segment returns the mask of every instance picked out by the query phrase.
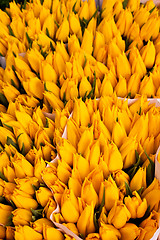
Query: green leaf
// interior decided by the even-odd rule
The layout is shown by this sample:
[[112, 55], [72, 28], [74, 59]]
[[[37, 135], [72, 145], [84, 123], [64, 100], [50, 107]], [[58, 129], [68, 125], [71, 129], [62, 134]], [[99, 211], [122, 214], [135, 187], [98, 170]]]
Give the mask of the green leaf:
[[63, 95], [63, 99], [62, 100], [64, 104], [64, 106], [65, 106], [67, 102], [66, 97], [66, 93], [64, 91]]
[[26, 33], [26, 37], [29, 45], [29, 49], [32, 48], [32, 44], [33, 42], [29, 36], [27, 32]]
[[1, 52], [0, 55], [2, 57], [4, 57]]
[[126, 9], [128, 2], [128, 0], [124, 0], [122, 3], [123, 5], [123, 9]]
[[27, 1], [25, 0], [24, 0], [24, 4], [22, 6], [23, 9], [26, 9], [26, 5]]
[[44, 1], [44, 0], [40, 0], [41, 4], [42, 6]]
[[79, 18], [80, 23], [82, 32], [82, 36], [84, 33], [84, 32], [88, 25], [89, 21], [87, 20], [83, 17], [83, 19], [81, 19]]
[[149, 12], [151, 14], [154, 10], [156, 7], [155, 5]]
[[88, 95], [87, 98], [93, 98], [94, 96], [96, 84], [96, 74], [94, 70], [94, 80], [92, 85], [92, 89]]
[[36, 209], [36, 210], [32, 208], [31, 207], [31, 211], [33, 215], [33, 217], [34, 215], [37, 220], [39, 218], [42, 217], [42, 215], [43, 209]]
[[103, 191], [103, 196], [102, 201], [99, 208], [99, 217], [102, 211], [102, 209], [105, 204], [105, 187]]
[[38, 187], [33, 184], [32, 185], [32, 186], [35, 192], [36, 191], [40, 188]]
[[14, 81], [13, 80], [12, 78], [11, 80], [11, 85], [14, 86], [18, 91], [18, 88]]
[[18, 147], [16, 143], [9, 137], [7, 135], [7, 143], [6, 141], [7, 145], [11, 145], [10, 144], [16, 148], [17, 150], [18, 148]]
[[55, 47], [54, 49], [52, 42], [50, 42], [50, 47], [52, 52], [55, 51]]
[[21, 151], [20, 149], [21, 154], [25, 156], [25, 146], [23, 142], [22, 146]]
[[146, 169], [146, 176], [147, 186], [149, 186], [152, 182], [154, 178], [154, 169], [153, 169], [151, 164], [149, 164]]
[[24, 133], [21, 133], [17, 136], [16, 141], [18, 142], [19, 137]]
[[15, 204], [11, 199], [10, 202], [13, 208], [16, 209], [17, 208]]
[[144, 152], [148, 159], [153, 169], [154, 167], [155, 169], [155, 164], [151, 159], [147, 153], [145, 149], [144, 148]]
[[82, 101], [85, 102], [86, 100], [88, 91], [87, 90], [82, 98]]
[[144, 188], [144, 187], [141, 187], [137, 192], [140, 196], [142, 192]]
[[5, 98], [4, 94], [0, 93], [0, 102], [6, 107], [8, 107], [8, 101], [6, 97]]
[[77, 11], [75, 9], [77, 1], [76, 0], [72, 8], [72, 10], [76, 15]]
[[48, 28], [46, 28], [46, 34], [50, 39], [50, 36]]
[[5, 126], [11, 130], [12, 132], [13, 130], [12, 126], [7, 125], [9, 124], [3, 123], [3, 126]]
[[87, 60], [87, 59], [85, 55], [84, 56], [85, 60], [83, 66], [83, 70], [85, 66], [86, 66]]
[[11, 27], [9, 26], [11, 25], [8, 25], [9, 33], [10, 35], [15, 37], [15, 36]]
[[0, 170], [0, 178], [5, 181], [8, 182], [8, 180]]
[[57, 28], [59, 28], [59, 26], [60, 26], [56, 20], [54, 20], [55, 25], [56, 23]]
[[126, 192], [126, 196], [128, 196], [128, 195], [132, 197], [133, 195], [132, 196], [132, 192], [130, 188], [130, 187], [127, 182], [125, 182]]
[[12, 51], [14, 57], [17, 57], [14, 51]]
[[1, 195], [0, 199], [0, 203], [4, 203], [5, 201], [5, 197], [2, 197]]
[[46, 121], [45, 128], [49, 128], [49, 122], [47, 118], [46, 117]]

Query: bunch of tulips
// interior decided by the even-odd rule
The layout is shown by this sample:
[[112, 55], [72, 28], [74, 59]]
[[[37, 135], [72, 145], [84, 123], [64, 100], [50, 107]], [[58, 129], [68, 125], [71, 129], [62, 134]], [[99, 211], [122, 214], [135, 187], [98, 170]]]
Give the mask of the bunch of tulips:
[[155, 171], [159, 172], [160, 156], [158, 150], [160, 143], [160, 104], [155, 98], [160, 97], [160, 11], [157, 5], [151, 0], [141, 4], [139, 0], [105, 0], [101, 1], [89, 0], [31, 0], [22, 4], [17, 4], [13, 1], [5, 11], [0, 10], [0, 146], [0, 239], [13, 240], [39, 240], [43, 239], [48, 240], [150, 240], [155, 232], [158, 236], [160, 213], [160, 176]]

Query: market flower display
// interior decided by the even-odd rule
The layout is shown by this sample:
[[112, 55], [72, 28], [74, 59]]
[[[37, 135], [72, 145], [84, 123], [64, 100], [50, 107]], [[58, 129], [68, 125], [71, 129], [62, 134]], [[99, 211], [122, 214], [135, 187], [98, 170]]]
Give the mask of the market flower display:
[[141, 4], [139, 0], [89, 1], [35, 0], [18, 4], [14, 0], [5, 11], [0, 10], [0, 159], [0, 238], [9, 240], [16, 239], [43, 239], [50, 240], [97, 239], [102, 240], [117, 239], [151, 239], [159, 230], [160, 185], [157, 172], [160, 155], [158, 151], [160, 143], [160, 113], [158, 100], [153, 99], [160, 97], [159, 76], [160, 72], [159, 65], [159, 22], [159, 7], [151, 0]]

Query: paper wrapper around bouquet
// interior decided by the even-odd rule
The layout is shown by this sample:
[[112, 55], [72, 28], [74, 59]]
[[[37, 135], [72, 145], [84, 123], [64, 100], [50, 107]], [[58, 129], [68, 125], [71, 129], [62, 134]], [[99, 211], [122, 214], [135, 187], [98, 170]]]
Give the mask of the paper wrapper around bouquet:
[[[53, 220], [53, 216], [51, 216], [55, 213], [59, 213], [60, 212], [60, 208], [57, 202], [57, 206], [56, 208], [52, 213], [50, 217], [51, 220], [55, 225], [58, 229], [64, 233], [73, 237], [77, 240], [81, 240], [83, 239], [79, 237], [74, 233], [62, 224], [58, 223], [57, 223]], [[155, 157], [155, 176], [159, 181], [160, 183], [160, 164], [158, 161], [158, 154], [160, 150], [160, 145], [159, 148], [157, 150]], [[159, 227], [150, 240], [160, 240], [160, 219], [159, 222]], [[160, 107], [160, 99], [158, 99], [148, 98], [149, 104], [151, 104], [155, 103], [156, 108], [157, 107]], [[128, 106], [132, 105], [138, 99], [126, 99], [128, 102]], [[67, 139], [67, 126], [65, 126], [64, 131], [62, 135], [62, 138]], [[53, 120], [54, 120], [55, 116], [54, 114], [44, 113], [45, 115]], [[59, 158], [58, 154], [55, 159], [52, 160], [52, 162], [57, 163]], [[72, 112], [69, 117], [70, 118], [72, 118]], [[120, 99], [124, 100], [124, 98], [118, 98]], [[49, 167], [48, 165], [47, 167]]]

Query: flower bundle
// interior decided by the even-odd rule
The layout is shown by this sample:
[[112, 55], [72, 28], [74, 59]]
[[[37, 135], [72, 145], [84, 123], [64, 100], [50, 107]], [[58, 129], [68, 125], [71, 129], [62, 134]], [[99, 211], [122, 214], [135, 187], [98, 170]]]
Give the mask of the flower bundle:
[[[137, 93], [151, 97], [160, 97], [159, 80], [159, 11], [152, 0], [148, 1], [146, 4], [142, 4], [138, 1], [127, 0], [123, 1], [119, 0], [115, 1], [103, 1], [101, 9], [94, 0], [84, 1], [62, 1], [34, 0], [21, 5], [11, 2], [10, 7], [6, 9], [6, 12], [1, 11], [0, 18], [1, 33], [0, 34], [0, 53], [6, 60], [6, 70], [0, 69], [1, 77], [1, 93], [7, 98], [13, 100], [19, 95], [25, 93], [30, 96], [40, 99], [43, 103], [46, 111], [51, 111], [58, 108], [63, 109], [64, 105], [71, 99], [83, 97], [83, 99], [111, 95], [115, 92], [120, 97], [129, 97], [134, 98]], [[13, 92], [12, 96], [7, 96], [8, 90]]]
[[[101, 1], [97, 3], [93, 0], [84, 1], [80, 0], [33, 0], [22, 4], [17, 4], [13, 1], [5, 11], [0, 11], [0, 65], [0, 132], [0, 239], [51, 240], [110, 239], [135, 240], [150, 239], [154, 233], [158, 236], [160, 196], [160, 185], [155, 166], [160, 158], [159, 150], [160, 140], [160, 108], [146, 97], [160, 97], [159, 78], [159, 33], [160, 23], [159, 8], [150, 0], [146, 4], [142, 4], [138, 1], [128, 0]], [[132, 100], [125, 100], [117, 97], [137, 98]]]

